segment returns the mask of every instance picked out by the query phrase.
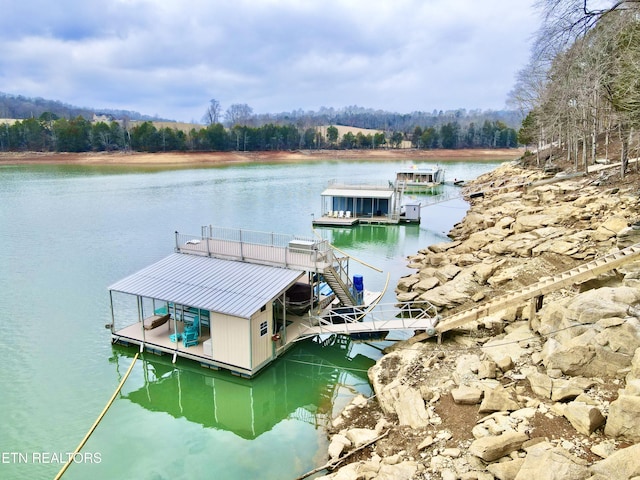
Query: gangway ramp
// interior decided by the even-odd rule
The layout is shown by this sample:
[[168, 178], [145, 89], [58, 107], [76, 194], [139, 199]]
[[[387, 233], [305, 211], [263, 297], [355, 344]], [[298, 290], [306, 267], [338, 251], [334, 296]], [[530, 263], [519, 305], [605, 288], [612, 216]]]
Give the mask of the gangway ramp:
[[432, 330], [437, 323], [437, 309], [430, 304], [411, 302], [402, 303], [386, 304], [379, 303], [369, 308], [361, 307], [345, 307], [320, 315], [310, 315], [308, 322], [299, 324], [299, 337], [295, 340], [299, 340], [325, 334], [338, 334], [347, 335], [369, 333], [380, 333], [395, 330]]
[[446, 317], [436, 326], [435, 331], [439, 336], [445, 332], [513, 306], [517, 306], [528, 300], [536, 298], [567, 287], [593, 279], [630, 261], [640, 259], [640, 242], [629, 247], [600, 257], [557, 275], [546, 278], [519, 290], [496, 297], [482, 305]]

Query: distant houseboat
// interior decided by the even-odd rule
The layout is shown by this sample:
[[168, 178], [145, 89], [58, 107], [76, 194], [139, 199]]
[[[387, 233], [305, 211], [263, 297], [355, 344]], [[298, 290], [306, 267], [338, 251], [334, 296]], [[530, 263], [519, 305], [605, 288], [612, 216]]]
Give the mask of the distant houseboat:
[[313, 224], [317, 226], [352, 226], [358, 224], [396, 224], [405, 222], [420, 223], [420, 210], [419, 203], [402, 204], [402, 194], [393, 183], [389, 182], [385, 184], [343, 184], [333, 181], [321, 194], [321, 203], [322, 215], [313, 219]]
[[444, 170], [438, 166], [421, 166], [413, 165], [396, 172], [396, 187], [401, 191], [408, 193], [424, 193], [444, 183]]
[[175, 234], [175, 253], [109, 286], [112, 316], [111, 329], [112, 342], [139, 347], [158, 354], [168, 354], [193, 360], [206, 367], [227, 369], [238, 375], [251, 377], [283, 353], [296, 341], [313, 335], [315, 325], [334, 322], [330, 312], [346, 308], [363, 308], [376, 302], [382, 293], [365, 291], [361, 275], [349, 276], [349, 257], [339, 254], [324, 240], [316, 240], [271, 233], [209, 227], [203, 227], [200, 235]]

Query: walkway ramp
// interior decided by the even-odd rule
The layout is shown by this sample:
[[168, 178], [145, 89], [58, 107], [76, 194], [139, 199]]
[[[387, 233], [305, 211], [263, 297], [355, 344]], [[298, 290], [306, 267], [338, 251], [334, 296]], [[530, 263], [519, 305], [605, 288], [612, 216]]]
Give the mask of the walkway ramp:
[[346, 335], [388, 332], [394, 330], [424, 330], [433, 329], [437, 322], [437, 312], [434, 306], [429, 305], [425, 307], [424, 303], [406, 302], [407, 303], [377, 304], [368, 308], [358, 307], [343, 308], [335, 312], [321, 316], [310, 316], [308, 324], [300, 324], [298, 340], [325, 334], [339, 334]]
[[545, 279], [516, 291], [499, 296], [477, 307], [457, 313], [445, 318], [436, 326], [435, 331], [438, 335], [450, 330], [513, 306], [517, 306], [528, 300], [543, 296], [557, 290], [593, 279], [630, 261], [640, 259], [640, 242], [619, 251], [603, 256], [581, 265], [575, 268]]

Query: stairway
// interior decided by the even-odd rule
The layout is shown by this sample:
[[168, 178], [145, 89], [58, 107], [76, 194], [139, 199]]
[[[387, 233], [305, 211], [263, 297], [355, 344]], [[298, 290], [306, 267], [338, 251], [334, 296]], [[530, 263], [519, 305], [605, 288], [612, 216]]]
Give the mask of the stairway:
[[349, 290], [346, 284], [342, 280], [336, 270], [331, 265], [323, 270], [324, 279], [331, 288], [338, 298], [343, 306], [356, 306], [356, 301]]
[[435, 329], [438, 335], [472, 321], [479, 319], [510, 307], [519, 305], [526, 301], [578, 283], [584, 282], [640, 257], [640, 242], [624, 249], [590, 261], [575, 268], [545, 279], [516, 291], [499, 296], [479, 306], [452, 315], [442, 319]]

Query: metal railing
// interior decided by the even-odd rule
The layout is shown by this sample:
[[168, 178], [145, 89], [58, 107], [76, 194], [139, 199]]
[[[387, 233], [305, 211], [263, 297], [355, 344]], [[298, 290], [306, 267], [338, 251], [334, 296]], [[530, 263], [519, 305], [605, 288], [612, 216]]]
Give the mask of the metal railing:
[[202, 226], [200, 235], [192, 235], [175, 232], [175, 248], [176, 252], [195, 254], [272, 265], [293, 266], [323, 269], [326, 264], [333, 264], [337, 259], [328, 241], [294, 235], [210, 226]]
[[313, 314], [309, 316], [307, 324], [303, 325], [300, 331], [300, 339], [320, 334], [349, 334], [367, 332], [381, 332], [395, 330], [421, 330], [434, 331], [440, 320], [436, 307], [427, 302], [407, 302], [388, 304], [376, 304], [373, 308], [357, 307], [344, 307], [325, 312], [321, 315]]

